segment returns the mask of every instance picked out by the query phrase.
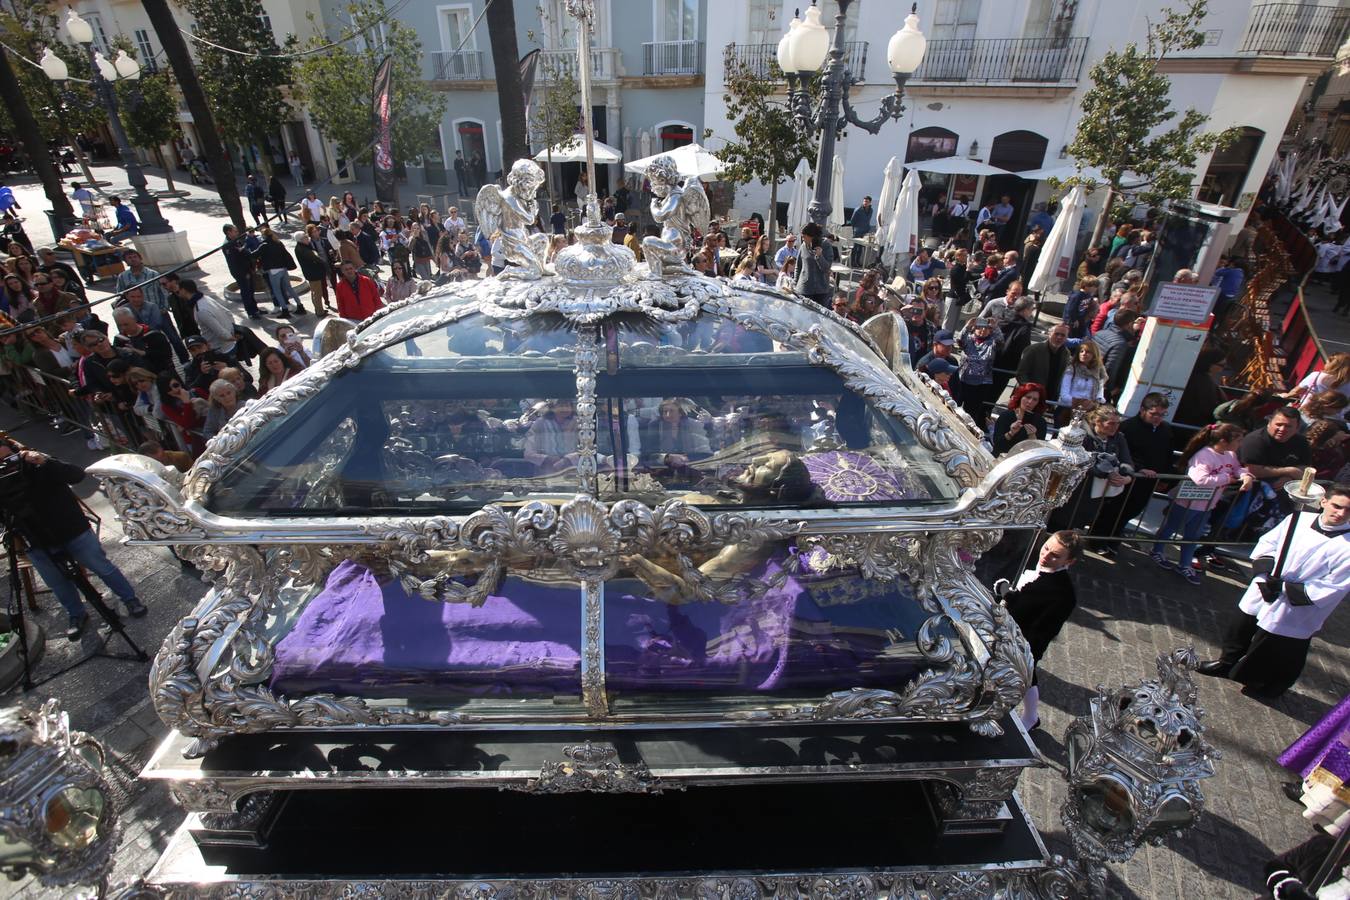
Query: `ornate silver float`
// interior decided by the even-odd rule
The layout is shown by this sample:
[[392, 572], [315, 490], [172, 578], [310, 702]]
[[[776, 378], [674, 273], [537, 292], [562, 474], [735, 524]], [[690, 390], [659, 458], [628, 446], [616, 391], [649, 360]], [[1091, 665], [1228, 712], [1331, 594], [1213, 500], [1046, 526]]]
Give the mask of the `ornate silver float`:
[[[1036, 529], [1071, 493], [1089, 462], [1077, 426], [995, 460], [974, 423], [939, 387], [912, 374], [901, 353], [826, 309], [757, 284], [702, 277], [684, 268], [684, 251], [709, 222], [703, 187], [661, 161], [651, 174], [659, 236], [644, 239], [645, 266], [612, 239], [592, 197], [574, 243], [549, 260], [545, 242], [529, 231], [541, 172], [520, 160], [503, 188], [482, 188], [477, 215], [503, 234], [504, 277], [436, 288], [378, 311], [311, 367], [235, 414], [184, 477], [144, 457], [116, 456], [92, 466], [135, 544], [172, 546], [199, 567], [213, 588], [168, 634], [150, 675], [154, 706], [173, 732], [143, 774], [166, 780], [192, 815], [141, 891], [178, 896], [731, 897], [1067, 897], [1079, 870], [1048, 854], [1014, 794], [1021, 771], [1043, 763], [1013, 715], [1031, 678], [1031, 655], [1013, 620], [972, 575], [972, 564], [1009, 529]], [[829, 843], [747, 840], [766, 819], [831, 821]], [[689, 857], [647, 856], [694, 816], [707, 815]], [[578, 19], [583, 107], [587, 106], [589, 2], [568, 0]], [[577, 833], [580, 850], [549, 864], [556, 822]], [[494, 855], [517, 834], [536, 848], [527, 860]], [[427, 832], [457, 852], [415, 853]], [[896, 850], [921, 831], [933, 842]], [[720, 848], [745, 841], [735, 863]], [[433, 882], [398, 875], [434, 872]]]

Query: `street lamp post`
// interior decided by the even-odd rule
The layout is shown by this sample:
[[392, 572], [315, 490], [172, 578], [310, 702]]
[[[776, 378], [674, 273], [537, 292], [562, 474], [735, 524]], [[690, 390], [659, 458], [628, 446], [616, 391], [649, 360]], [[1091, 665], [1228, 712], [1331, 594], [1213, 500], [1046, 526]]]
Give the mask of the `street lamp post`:
[[[91, 25], [70, 8], [65, 24], [72, 39], [85, 49], [91, 63], [91, 83], [108, 117], [108, 124], [125, 166], [129, 183], [133, 189], [132, 203], [139, 219], [139, 232], [143, 234], [158, 234], [172, 232], [171, 227], [160, 211], [157, 199], [148, 192], [144, 173], [131, 148], [121, 121], [113, 83], [120, 80], [137, 80], [140, 75], [140, 64], [123, 50], [111, 62], [94, 48], [94, 33]], [[70, 78], [67, 65], [48, 48], [44, 52], [40, 62], [44, 73], [60, 86]], [[62, 91], [65, 102], [78, 102], [70, 92]]]
[[[887, 120], [899, 120], [905, 109], [903, 102], [904, 85], [922, 61], [927, 40], [919, 30], [915, 4], [903, 27], [892, 36], [888, 45], [887, 61], [896, 83], [896, 92], [883, 98], [879, 113], [870, 120], [862, 120], [852, 107], [849, 96], [852, 86], [862, 82], [862, 75], [850, 72], [845, 63], [843, 38], [847, 13], [854, 0], [839, 0], [832, 41], [821, 21], [821, 13], [813, 1], [803, 20], [794, 17], [777, 48], [778, 63], [787, 76], [789, 87], [789, 107], [798, 128], [820, 134], [813, 200], [808, 208], [808, 217], [823, 228], [832, 210], [830, 199], [835, 144], [839, 133], [850, 124], [876, 135]], [[823, 91], [819, 106], [813, 110], [807, 87], [823, 65]]]

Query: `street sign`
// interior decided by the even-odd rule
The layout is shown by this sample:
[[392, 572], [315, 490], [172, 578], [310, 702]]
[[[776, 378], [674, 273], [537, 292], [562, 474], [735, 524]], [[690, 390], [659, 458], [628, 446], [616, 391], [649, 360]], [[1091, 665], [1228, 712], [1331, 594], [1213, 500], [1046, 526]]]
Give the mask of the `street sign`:
[[1210, 315], [1218, 295], [1218, 288], [1191, 284], [1170, 282], [1159, 285], [1152, 308], [1149, 312], [1150, 316], [1199, 324], [1204, 322]]

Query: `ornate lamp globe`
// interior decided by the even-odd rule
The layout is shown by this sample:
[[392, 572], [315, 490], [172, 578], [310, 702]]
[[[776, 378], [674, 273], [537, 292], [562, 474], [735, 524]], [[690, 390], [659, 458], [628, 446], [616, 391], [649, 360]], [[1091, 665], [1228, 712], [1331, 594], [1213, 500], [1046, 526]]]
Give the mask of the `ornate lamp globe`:
[[818, 70], [823, 64], [828, 54], [830, 46], [830, 36], [821, 21], [821, 11], [813, 5], [806, 10], [804, 20], [794, 33], [790, 33], [791, 57], [796, 71], [806, 73]]
[[92, 43], [94, 39], [93, 27], [88, 22], [79, 16], [73, 8], [69, 8], [67, 17], [65, 21], [66, 29], [72, 40], [78, 44], [85, 45]]
[[63, 82], [69, 79], [69, 69], [65, 61], [58, 56], [49, 48], [45, 48], [39, 60], [40, 65], [44, 73], [52, 80], [56, 82]]
[[906, 17], [904, 26], [893, 35], [888, 43], [887, 62], [891, 72], [898, 75], [911, 75], [921, 63], [926, 49], [926, 38], [918, 28], [919, 19], [916, 13], [912, 13]]

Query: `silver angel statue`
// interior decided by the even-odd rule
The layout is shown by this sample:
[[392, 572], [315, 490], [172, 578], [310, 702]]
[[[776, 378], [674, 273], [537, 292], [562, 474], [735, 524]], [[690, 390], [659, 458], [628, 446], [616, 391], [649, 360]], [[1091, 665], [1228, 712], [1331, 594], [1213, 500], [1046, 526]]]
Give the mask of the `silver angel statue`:
[[516, 268], [507, 268], [500, 277], [536, 280], [544, 275], [549, 236], [543, 233], [530, 234], [529, 229], [538, 217], [537, 191], [546, 178], [541, 168], [531, 160], [521, 159], [514, 163], [507, 177], [508, 188], [504, 191], [493, 184], [483, 185], [474, 204], [481, 231], [487, 236], [500, 231], [502, 252], [506, 262], [515, 264]]
[[654, 198], [651, 204], [651, 212], [654, 220], [662, 229], [659, 237], [645, 237], [642, 242], [643, 250], [653, 275], [658, 277], [669, 272], [696, 274], [684, 259], [692, 247], [692, 233], [695, 228], [702, 233], [709, 227], [710, 209], [708, 198], [698, 178], [681, 179], [674, 160], [663, 155], [652, 163], [646, 173]]

